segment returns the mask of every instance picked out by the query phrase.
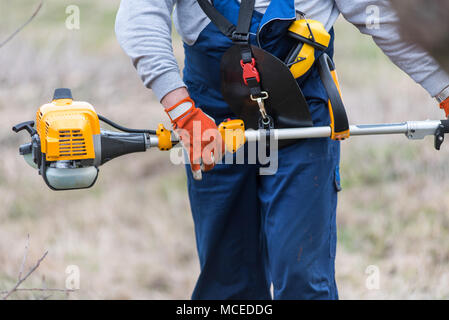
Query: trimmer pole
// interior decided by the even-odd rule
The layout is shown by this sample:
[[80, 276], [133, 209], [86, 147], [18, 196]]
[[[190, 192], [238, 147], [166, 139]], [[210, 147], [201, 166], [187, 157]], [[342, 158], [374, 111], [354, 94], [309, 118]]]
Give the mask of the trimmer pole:
[[[363, 136], [386, 135], [391, 135], [404, 134], [408, 139], [415, 140], [419, 140], [423, 139], [427, 136], [435, 136], [435, 147], [438, 151], [441, 145], [444, 141], [444, 134], [449, 132], [449, 120], [427, 120], [425, 121], [410, 121], [399, 123], [360, 125], [350, 125], [350, 136]], [[327, 138], [331, 136], [331, 126], [323, 126], [321, 127], [293, 128], [283, 129], [272, 129], [270, 133], [276, 140], [303, 139], [318, 138]], [[245, 131], [245, 139], [250, 142], [258, 141], [262, 139], [266, 139], [267, 132], [263, 130], [252, 130], [250, 129]], [[149, 147], [153, 147], [158, 145], [158, 137], [151, 135], [150, 140]], [[172, 142], [177, 143], [176, 138]]]

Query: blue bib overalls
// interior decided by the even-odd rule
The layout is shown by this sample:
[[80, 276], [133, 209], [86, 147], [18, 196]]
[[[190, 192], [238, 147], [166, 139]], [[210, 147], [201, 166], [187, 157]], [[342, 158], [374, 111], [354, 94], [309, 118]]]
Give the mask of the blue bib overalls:
[[[211, 171], [203, 174], [203, 181], [195, 181], [187, 167], [189, 195], [194, 222], [201, 272], [192, 296], [193, 299], [271, 299], [270, 287], [273, 283], [275, 299], [338, 299], [334, 273], [334, 266], [336, 246], [336, 219], [337, 193], [340, 187], [338, 170], [340, 149], [339, 143], [328, 139], [308, 139], [278, 150], [278, 172], [274, 175], [260, 175], [258, 164], [219, 164]], [[236, 118], [223, 100], [220, 90], [220, 58], [232, 44], [211, 22], [202, 32], [194, 45], [185, 45], [185, 60], [184, 79], [191, 97], [202, 110], [220, 122], [227, 118]], [[293, 44], [286, 34], [289, 24], [295, 20], [296, 14], [293, 0], [272, 0], [264, 15], [254, 11], [251, 29], [251, 41], [283, 60]], [[315, 125], [329, 125], [329, 115], [327, 107], [327, 96], [317, 70], [315, 66], [299, 82], [308, 103]], [[237, 24], [239, 4], [236, 0], [215, 0], [213, 5], [232, 23]], [[332, 57], [333, 47], [332, 43], [327, 52]]]

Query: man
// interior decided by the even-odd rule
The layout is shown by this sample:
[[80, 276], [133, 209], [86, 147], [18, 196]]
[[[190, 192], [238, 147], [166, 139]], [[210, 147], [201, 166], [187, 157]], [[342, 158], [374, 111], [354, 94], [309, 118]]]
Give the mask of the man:
[[[337, 193], [340, 189], [339, 178], [339, 143], [330, 139], [310, 139], [279, 149], [278, 172], [273, 175], [259, 175], [259, 165], [249, 164], [239, 165], [219, 164], [215, 166], [207, 151], [201, 160], [208, 165], [201, 167], [189, 144], [184, 145], [194, 166], [187, 170], [189, 195], [194, 222], [201, 270], [192, 298], [197, 299], [271, 299], [270, 286], [274, 285], [274, 299], [338, 299], [334, 273]], [[145, 85], [151, 88], [166, 109], [175, 129], [183, 129], [192, 135], [193, 122], [201, 123], [201, 133], [225, 119], [235, 117], [223, 99], [220, 90], [220, 60], [223, 54], [232, 44], [207, 17], [195, 0], [122, 0], [116, 23], [116, 32], [120, 44], [131, 58]], [[250, 42], [283, 59], [287, 53], [278, 50], [285, 46], [287, 28], [300, 10], [310, 19], [321, 21], [333, 36], [332, 27], [340, 13], [364, 33], [371, 35], [376, 43], [395, 63], [441, 102], [449, 96], [449, 77], [429, 55], [416, 46], [401, 41], [396, 25], [397, 19], [387, 0], [257, 0], [252, 18]], [[306, 75], [298, 80], [309, 106], [315, 126], [329, 125], [328, 98], [315, 65]], [[176, 3], [172, 21], [184, 41], [185, 55], [185, 67], [182, 80], [171, 46], [172, 11]], [[232, 23], [237, 24], [240, 0], [213, 0], [214, 7]], [[369, 28], [367, 9], [371, 4], [378, 7], [380, 16], [379, 28]], [[219, 138], [201, 142], [201, 149], [212, 146], [219, 150]], [[333, 42], [326, 51], [330, 57], [333, 53]], [[206, 114], [214, 118], [215, 123]]]

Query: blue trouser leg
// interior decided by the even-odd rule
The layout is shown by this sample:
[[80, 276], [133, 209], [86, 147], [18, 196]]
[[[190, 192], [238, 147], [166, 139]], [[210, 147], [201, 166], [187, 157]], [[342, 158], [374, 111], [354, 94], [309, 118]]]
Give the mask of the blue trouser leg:
[[216, 165], [212, 172], [204, 173], [202, 181], [194, 181], [187, 165], [188, 188], [195, 228], [198, 252], [200, 260], [201, 272], [192, 296], [193, 299], [270, 299], [269, 285], [266, 279], [266, 272], [260, 233], [262, 226], [259, 205], [257, 198], [257, 186], [258, 170], [256, 165]]
[[[194, 181], [187, 166], [189, 191], [201, 268], [201, 273], [193, 294], [192, 299], [270, 299], [269, 282], [274, 282], [274, 299], [337, 299], [338, 295], [334, 277], [334, 269], [336, 238], [337, 170], [339, 159], [339, 143], [324, 139], [303, 141], [279, 151], [279, 167], [276, 175], [260, 176], [258, 167], [254, 165], [217, 165], [212, 172], [204, 174], [202, 181]], [[266, 244], [261, 239], [261, 230], [264, 235]]]
[[336, 234], [336, 216], [338, 178], [339, 144], [328, 139], [302, 141], [279, 151], [279, 168], [276, 175], [262, 176], [258, 194], [260, 199], [262, 213], [265, 221], [264, 228], [266, 238], [269, 268], [274, 289], [274, 299], [337, 299], [338, 295], [334, 277], [334, 269]]
[[[269, 286], [273, 282], [275, 299], [338, 299], [334, 270], [336, 239], [336, 214], [340, 143], [326, 139], [309, 139], [294, 144], [278, 151], [278, 172], [274, 175], [259, 175], [259, 167], [255, 165], [217, 165], [211, 172], [203, 173], [203, 181], [194, 181], [187, 166], [189, 196], [194, 221], [201, 272], [193, 294], [192, 299], [270, 299]], [[325, 103], [314, 101], [308, 102], [317, 125], [328, 125], [329, 117]]]

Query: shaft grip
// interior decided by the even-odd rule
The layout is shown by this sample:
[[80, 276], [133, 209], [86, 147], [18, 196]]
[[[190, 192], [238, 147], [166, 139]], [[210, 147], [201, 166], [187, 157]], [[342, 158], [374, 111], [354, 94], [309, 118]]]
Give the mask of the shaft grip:
[[108, 161], [117, 157], [127, 154], [138, 152], [142, 152], [146, 151], [146, 139], [144, 133], [125, 133], [103, 132], [101, 135], [101, 165]]

